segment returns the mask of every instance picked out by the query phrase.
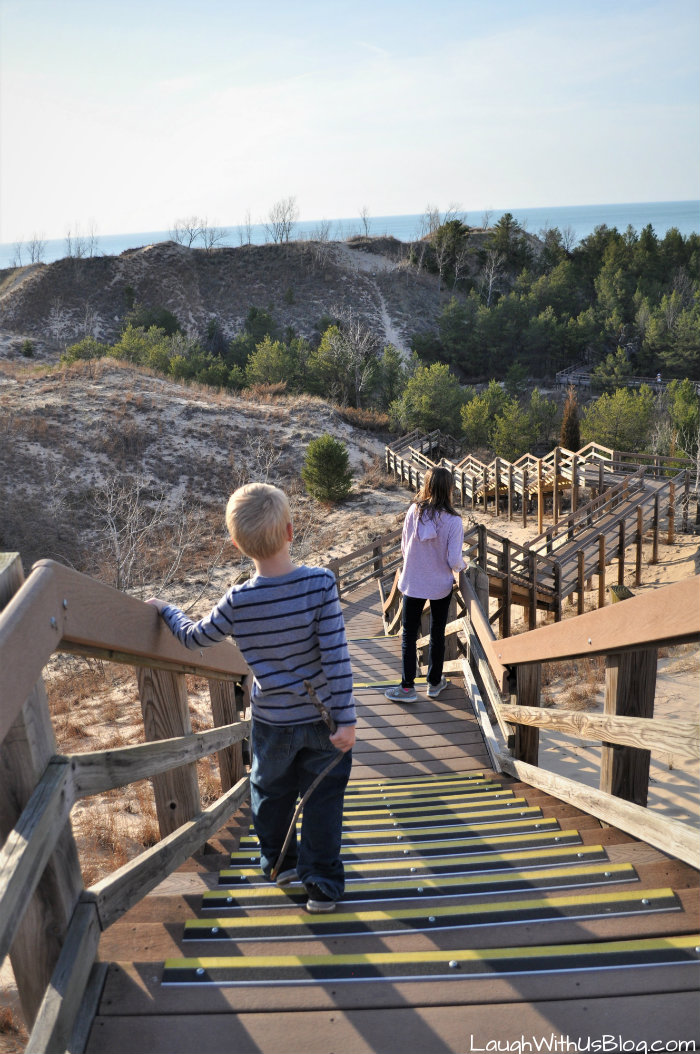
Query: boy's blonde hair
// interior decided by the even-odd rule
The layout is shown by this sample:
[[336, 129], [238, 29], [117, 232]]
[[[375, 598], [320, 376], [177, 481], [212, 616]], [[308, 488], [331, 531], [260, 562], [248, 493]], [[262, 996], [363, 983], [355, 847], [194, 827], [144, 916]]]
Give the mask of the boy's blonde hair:
[[288, 499], [282, 490], [269, 484], [259, 483], [249, 483], [236, 490], [229, 498], [226, 511], [226, 526], [233, 541], [243, 553], [253, 558], [266, 559], [281, 550], [288, 540], [287, 528], [291, 521]]

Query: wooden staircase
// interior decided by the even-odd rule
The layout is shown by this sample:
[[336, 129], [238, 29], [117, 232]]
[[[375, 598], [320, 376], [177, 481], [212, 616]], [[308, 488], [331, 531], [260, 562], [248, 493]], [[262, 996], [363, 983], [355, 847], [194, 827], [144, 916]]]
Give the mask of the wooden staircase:
[[345, 604], [360, 715], [352, 778], [346, 799], [343, 854], [347, 871], [347, 894], [333, 915], [306, 914], [300, 885], [279, 889], [261, 880], [247, 805], [176, 873], [172, 874], [101, 936], [99, 955], [109, 966], [87, 1047], [87, 1052], [251, 1052], [312, 1054], [335, 1051], [428, 1054], [486, 1048], [487, 1042], [514, 1042], [522, 1038], [619, 1036], [629, 1042], [699, 1039], [697, 996], [700, 949], [698, 871], [551, 795], [491, 769], [485, 741], [463, 688], [454, 682], [434, 701], [420, 691], [418, 702], [401, 706], [384, 699], [384, 686], [398, 681], [400, 639], [384, 637], [375, 583], [356, 590]]

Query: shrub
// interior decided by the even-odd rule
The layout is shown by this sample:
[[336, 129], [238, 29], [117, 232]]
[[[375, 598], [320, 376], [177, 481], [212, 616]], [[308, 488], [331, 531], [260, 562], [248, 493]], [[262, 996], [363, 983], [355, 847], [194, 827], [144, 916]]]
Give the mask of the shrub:
[[103, 357], [108, 353], [108, 346], [100, 342], [94, 336], [87, 336], [82, 340], [68, 347], [60, 359], [61, 364], [68, 364], [80, 360], [90, 360]]
[[352, 485], [352, 473], [349, 467], [349, 457], [345, 445], [327, 433], [309, 442], [301, 474], [308, 493], [314, 498], [320, 501], [339, 502], [346, 498]]
[[21, 354], [25, 357], [33, 357], [35, 352], [35, 346], [32, 340], [27, 339], [22, 342], [21, 348]]

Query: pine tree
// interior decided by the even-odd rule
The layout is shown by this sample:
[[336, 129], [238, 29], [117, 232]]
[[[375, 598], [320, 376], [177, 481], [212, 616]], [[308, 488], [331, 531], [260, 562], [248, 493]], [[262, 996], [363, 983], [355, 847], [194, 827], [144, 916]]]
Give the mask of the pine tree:
[[304, 483], [309, 494], [320, 501], [337, 502], [343, 501], [349, 493], [352, 482], [352, 473], [349, 467], [349, 457], [345, 445], [327, 433], [309, 442], [301, 473]]
[[581, 443], [577, 396], [575, 388], [570, 386], [567, 392], [567, 396], [564, 408], [561, 430], [560, 442], [563, 447], [573, 452], [577, 452], [581, 448]]

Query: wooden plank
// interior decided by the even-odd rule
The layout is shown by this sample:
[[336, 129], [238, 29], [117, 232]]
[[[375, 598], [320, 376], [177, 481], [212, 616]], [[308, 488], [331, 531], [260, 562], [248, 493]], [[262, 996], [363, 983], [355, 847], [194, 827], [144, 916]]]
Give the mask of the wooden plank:
[[593, 655], [648, 646], [694, 641], [700, 638], [700, 576], [694, 577], [638, 595], [626, 601], [624, 605], [614, 605], [584, 614], [564, 623], [546, 626], [496, 642], [494, 646], [497, 659], [505, 666]]
[[0, 903], [2, 907], [0, 918], [0, 962], [4, 959], [21, 924], [24, 912], [41, 878], [49, 858], [64, 829], [74, 800], [71, 783], [71, 770], [66, 760], [50, 764], [0, 851]]
[[[606, 715], [626, 716], [650, 721], [653, 717], [658, 653], [656, 647], [620, 654], [613, 653], [606, 656], [606, 672], [604, 709]], [[647, 802], [651, 753], [649, 749], [628, 746], [620, 747], [609, 746], [605, 742], [602, 747], [600, 781], [601, 789], [624, 799], [645, 806]]]
[[144, 1028], [149, 1014], [222, 1013], [228, 1008], [243, 1011], [326, 1009], [336, 1013], [342, 1009], [390, 1008], [444, 1005], [464, 1007], [504, 1003], [525, 1004], [529, 1001], [570, 999], [573, 990], [581, 1000], [601, 997], [612, 998], [676, 990], [696, 994], [700, 972], [692, 966], [663, 969], [655, 966], [631, 972], [619, 969], [524, 977], [515, 980], [497, 975], [482, 979], [473, 978], [466, 985], [461, 978], [436, 984], [432, 982], [383, 984], [360, 982], [343, 986], [318, 985], [311, 989], [300, 986], [279, 987], [275, 992], [275, 1007], [270, 1006], [270, 990], [259, 987], [228, 989], [161, 989], [159, 982], [161, 963], [143, 962], [135, 968], [127, 965], [110, 967], [101, 1007], [101, 1015], [135, 1014], [144, 1015]]
[[43, 560], [34, 565], [36, 571], [49, 572], [60, 611], [59, 629], [62, 641], [69, 645], [87, 645], [129, 656], [129, 662], [135, 665], [139, 659], [148, 662], [157, 658], [196, 668], [205, 676], [245, 675], [249, 668], [233, 641], [226, 641], [207, 649], [189, 651], [177, 641], [154, 608], [136, 599], [53, 561]]
[[700, 724], [696, 722], [654, 719], [653, 722], [645, 719], [554, 709], [533, 708], [503, 704], [503, 713], [506, 720], [516, 724], [521, 723], [575, 735], [582, 739], [598, 742], [609, 742], [672, 754], [678, 757], [700, 758]]
[[[186, 737], [192, 733], [184, 674], [138, 667], [137, 677], [144, 723], [145, 736], [148, 741]], [[156, 808], [161, 836], [164, 837], [176, 830], [199, 813], [201, 806], [195, 763], [190, 763], [152, 778]]]
[[83, 896], [96, 904], [102, 928], [106, 927], [123, 914], [183, 862], [229, 819], [249, 793], [249, 781], [245, 777], [233, 788], [195, 818], [134, 860], [91, 887]]
[[654, 813], [638, 805], [615, 798], [603, 792], [506, 756], [500, 756], [502, 770], [581, 808], [605, 822], [610, 823], [678, 858], [696, 868], [700, 869], [700, 848], [698, 844], [696, 831], [690, 826]]
[[[21, 585], [13, 580], [10, 592], [7, 586], [14, 575], [11, 567], [5, 567], [3, 578], [7, 585], [3, 588], [2, 609], [0, 616], [0, 668], [3, 672], [0, 712], [0, 743], [4, 740], [41, 675], [44, 666], [60, 639], [61, 610], [53, 577], [49, 569], [38, 569]], [[14, 567], [21, 573], [21, 564], [17, 555]], [[32, 648], [25, 647], [28, 640], [32, 642]]]
[[73, 776], [76, 799], [97, 794], [166, 772], [189, 762], [193, 762], [240, 741], [249, 735], [251, 721], [239, 721], [233, 724], [186, 736], [166, 739], [124, 748], [69, 755], [65, 755], [65, 760], [70, 763]]
[[[52, 585], [45, 574], [38, 574], [33, 582], [24, 583], [22, 566], [18, 554], [4, 554], [0, 567], [0, 621], [5, 630], [4, 645], [8, 650], [0, 662], [3, 695], [0, 707], [0, 720], [7, 723], [0, 736], [0, 839], [6, 839], [20, 819], [57, 748], [40, 669], [59, 631], [51, 623]], [[11, 950], [11, 960], [26, 1024], [32, 1025], [58, 958], [69, 921], [83, 885], [76, 847], [67, 817], [70, 806], [59, 789], [43, 806], [52, 812], [58, 826], [58, 837], [47, 835], [55, 850], [47, 860], [39, 844], [32, 845], [31, 852], [39, 850], [42, 870], [27, 880], [27, 890], [37, 887], [27, 904]], [[65, 798], [69, 799], [72, 793], [66, 788]]]
[[27, 1050], [54, 1052], [64, 1051], [68, 1045], [80, 1008], [83, 996], [92, 968], [99, 942], [100, 932], [95, 905], [90, 903], [80, 903], [76, 908], [66, 935], [66, 939], [42, 1003], [29, 1039]]
[[695, 1035], [697, 1024], [696, 1006], [692, 992], [661, 994], [580, 1000], [570, 999], [491, 1003], [484, 1006], [397, 1006], [389, 1013], [382, 1009], [326, 1010], [302, 1012], [192, 1014], [185, 1022], [181, 1016], [157, 1015], [98, 1018], [87, 1054], [120, 1054], [132, 1048], [134, 1035], [138, 1034], [142, 1046], [153, 1054], [166, 1050], [170, 1054], [220, 1054], [221, 1050], [251, 1051], [284, 1051], [288, 1054], [325, 1054], [329, 1051], [341, 1051], [345, 1054], [407, 1054], [464, 1054], [464, 1050], [513, 1049], [526, 1036], [543, 1045], [561, 1037], [622, 1037], [632, 1050], [647, 1045], [686, 1041]]

